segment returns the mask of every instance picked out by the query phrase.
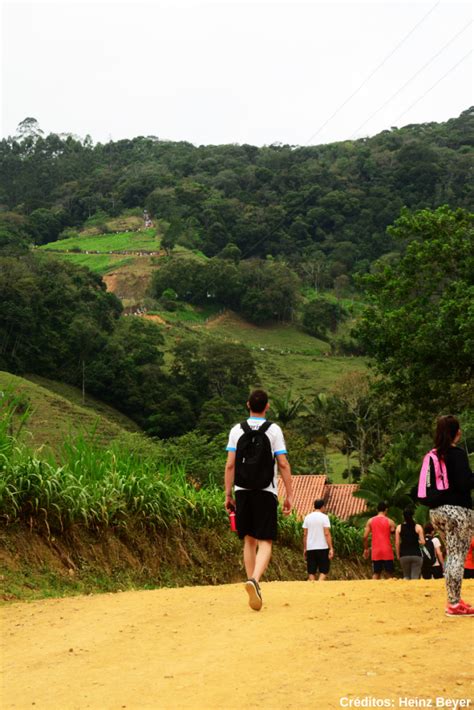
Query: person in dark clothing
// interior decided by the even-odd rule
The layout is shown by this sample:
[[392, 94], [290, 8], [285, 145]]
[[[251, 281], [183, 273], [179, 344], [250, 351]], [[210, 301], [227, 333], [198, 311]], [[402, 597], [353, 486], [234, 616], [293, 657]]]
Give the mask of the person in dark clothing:
[[433, 525], [444, 537], [447, 556], [445, 567], [445, 574], [448, 602], [445, 612], [449, 616], [474, 616], [474, 607], [460, 599], [465, 559], [474, 530], [474, 513], [472, 509], [471, 491], [474, 487], [474, 479], [465, 450], [458, 446], [461, 436], [460, 424], [456, 417], [449, 415], [438, 418], [435, 439], [435, 446], [439, 460], [444, 462], [446, 466], [449, 488], [440, 494], [440, 498], [430, 512], [430, 519]]
[[434, 529], [431, 523], [424, 524], [425, 546], [431, 553], [431, 560], [424, 556], [422, 567], [422, 575], [423, 579], [443, 579], [444, 558], [441, 548], [441, 543], [437, 536], [434, 533]]
[[402, 568], [404, 579], [419, 579], [421, 574], [422, 562], [422, 555], [420, 545], [425, 545], [425, 540], [422, 526], [416, 523], [413, 518], [414, 511], [410, 508], [403, 510], [404, 523], [398, 525], [395, 532], [395, 546], [398, 559]]

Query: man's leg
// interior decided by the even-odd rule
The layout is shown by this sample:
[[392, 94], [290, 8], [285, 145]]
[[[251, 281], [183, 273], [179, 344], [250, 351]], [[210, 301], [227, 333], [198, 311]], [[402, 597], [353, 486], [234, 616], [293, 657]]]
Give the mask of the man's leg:
[[382, 567], [382, 563], [379, 561], [372, 561], [373, 572], [372, 579], [375, 580], [379, 580], [381, 579]]
[[272, 540], [257, 540], [257, 550], [253, 572], [250, 576], [258, 582], [264, 573], [270, 561], [272, 552]]
[[319, 575], [319, 580], [320, 582], [325, 580], [327, 578], [327, 574], [321, 573]]
[[258, 582], [264, 573], [271, 559], [272, 547], [272, 540], [257, 540], [251, 536], [247, 535], [244, 539], [244, 563], [248, 580], [252, 578]]
[[258, 540], [250, 536], [245, 536], [244, 551], [244, 558], [246, 570], [248, 578], [246, 583], [245, 588], [249, 596], [249, 606], [256, 611], [260, 610], [262, 606], [262, 598], [259, 585], [259, 581], [266, 569], [271, 558], [272, 544], [272, 540]]
[[244, 538], [244, 545], [243, 554], [244, 564], [247, 576], [247, 580], [248, 579], [252, 578], [254, 572], [256, 560], [257, 546], [257, 540], [253, 537], [247, 534]]

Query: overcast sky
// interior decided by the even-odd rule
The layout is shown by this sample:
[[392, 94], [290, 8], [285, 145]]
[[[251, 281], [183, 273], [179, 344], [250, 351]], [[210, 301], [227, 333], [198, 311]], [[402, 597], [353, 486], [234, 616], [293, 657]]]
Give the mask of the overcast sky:
[[101, 142], [140, 135], [155, 135], [162, 139], [185, 140], [198, 144], [247, 143], [258, 145], [275, 143], [314, 144], [372, 135], [386, 128], [412, 123], [448, 120], [473, 104], [473, 13], [471, 3], [451, 0], [375, 2], [236, 0], [154, 0], [150, 2], [3, 1], [2, 8], [2, 136], [13, 135], [19, 122], [27, 116], [35, 117], [45, 132], [69, 132]]

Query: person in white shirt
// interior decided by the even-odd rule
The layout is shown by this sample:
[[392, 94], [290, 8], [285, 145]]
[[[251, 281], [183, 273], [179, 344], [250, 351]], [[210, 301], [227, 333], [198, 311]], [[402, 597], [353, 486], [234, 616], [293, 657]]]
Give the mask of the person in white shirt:
[[319, 569], [319, 581], [324, 581], [329, 573], [330, 565], [330, 560], [334, 557], [334, 552], [330, 528], [331, 526], [329, 518], [326, 514], [325, 501], [321, 498], [314, 501], [315, 511], [307, 515], [303, 522], [304, 538], [303, 542], [304, 546], [304, 555], [307, 563], [308, 581], [315, 581], [317, 573]]
[[[285, 487], [285, 499], [283, 505], [283, 515], [289, 515], [293, 505], [291, 470], [287, 457], [286, 446], [281, 428], [277, 424], [266, 421], [266, 414], [269, 408], [268, 397], [265, 391], [259, 389], [252, 392], [247, 403], [249, 418], [231, 429], [227, 447], [227, 458], [225, 472], [225, 506], [228, 512], [235, 510], [237, 531], [240, 539], [244, 540], [243, 558], [247, 576], [245, 587], [249, 597], [249, 606], [258, 612], [262, 606], [262, 598], [259, 582], [269, 563], [271, 557], [273, 540], [277, 538], [277, 514], [278, 502], [277, 474], [281, 474]], [[254, 441], [258, 442], [256, 451]]]

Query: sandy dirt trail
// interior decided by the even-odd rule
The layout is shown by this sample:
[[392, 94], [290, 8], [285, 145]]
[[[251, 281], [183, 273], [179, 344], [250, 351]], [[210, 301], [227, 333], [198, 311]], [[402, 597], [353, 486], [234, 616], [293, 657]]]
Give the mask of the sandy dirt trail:
[[[328, 709], [346, 707], [474, 707], [474, 667], [473, 662], [474, 618], [455, 619], [444, 617], [444, 582], [434, 580], [427, 582], [379, 581], [309, 583], [305, 582], [276, 582], [263, 584], [264, 606], [260, 612], [250, 611], [243, 585], [166, 589], [8, 604], [2, 608], [2, 679], [0, 707], [7, 709], [63, 710], [176, 709]], [[463, 591], [465, 599], [474, 599], [474, 581], [465, 581]], [[454, 699], [464, 702], [455, 706]]]

